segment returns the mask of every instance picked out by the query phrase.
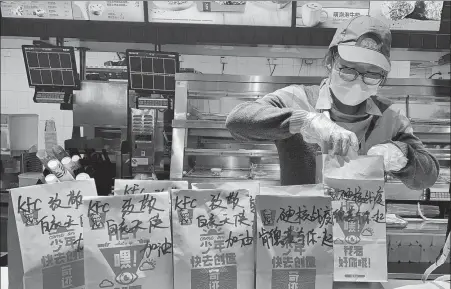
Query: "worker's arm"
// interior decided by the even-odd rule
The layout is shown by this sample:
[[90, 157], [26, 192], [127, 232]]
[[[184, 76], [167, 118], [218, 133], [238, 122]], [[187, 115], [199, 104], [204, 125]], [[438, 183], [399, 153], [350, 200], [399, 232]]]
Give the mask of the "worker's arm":
[[412, 189], [419, 190], [428, 188], [434, 185], [438, 178], [439, 172], [439, 163], [425, 148], [423, 144], [413, 133], [413, 129], [409, 119], [402, 113], [398, 113], [395, 122], [395, 128], [397, 128], [397, 133], [392, 141], [404, 154], [408, 160], [407, 164], [402, 170], [391, 173], [399, 179], [408, 187]]
[[228, 116], [226, 122], [227, 128], [235, 139], [245, 141], [274, 140], [289, 138], [294, 134], [299, 132], [305, 117], [310, 111], [314, 111], [313, 107], [310, 103], [303, 86], [297, 85], [293, 85], [276, 91], [265, 96], [259, 100], [243, 103], [234, 108]]

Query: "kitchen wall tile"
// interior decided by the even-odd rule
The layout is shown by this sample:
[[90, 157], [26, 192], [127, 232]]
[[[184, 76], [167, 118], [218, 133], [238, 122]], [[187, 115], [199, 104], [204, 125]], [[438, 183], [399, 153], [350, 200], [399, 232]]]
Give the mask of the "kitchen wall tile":
[[16, 96], [17, 96], [19, 102], [18, 105], [19, 110], [23, 110], [26, 111], [30, 109], [30, 106], [33, 102], [32, 97], [34, 97], [27, 92], [17, 92]]
[[73, 112], [71, 111], [65, 111], [63, 114], [63, 126], [66, 127], [72, 127], [73, 125]]

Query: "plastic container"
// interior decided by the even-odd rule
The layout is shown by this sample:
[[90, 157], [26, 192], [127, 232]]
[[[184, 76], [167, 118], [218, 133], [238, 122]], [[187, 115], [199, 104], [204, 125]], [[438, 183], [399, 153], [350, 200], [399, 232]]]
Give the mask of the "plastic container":
[[69, 155], [65, 150], [64, 148], [58, 145], [54, 145], [52, 148], [53, 153], [58, 160], [60, 161], [64, 158], [67, 157], [69, 157]]
[[48, 162], [48, 167], [59, 180], [63, 182], [66, 181], [73, 181], [74, 179], [73, 177], [57, 159], [53, 159]]
[[54, 159], [54, 157], [51, 153], [50, 155], [46, 150], [38, 150], [36, 154], [36, 155], [41, 162], [44, 167], [47, 168], [49, 167], [47, 165], [50, 160]]
[[48, 150], [52, 150], [53, 146], [57, 145], [57, 134], [55, 122], [54, 120], [46, 120], [45, 125], [44, 135], [45, 141], [45, 149]]
[[73, 161], [76, 166], [81, 168], [82, 166], [80, 162], [80, 158], [81, 160], [80, 156], [76, 155], [72, 156], [71, 160]]
[[46, 176], [45, 179], [46, 184], [51, 184], [60, 182], [57, 177], [54, 174], [50, 174]]
[[91, 179], [89, 175], [85, 173], [81, 173], [76, 176], [76, 180], [86, 180]]
[[75, 177], [76, 176], [80, 173], [82, 172], [80, 170], [81, 168], [82, 167], [73, 162], [71, 158], [69, 157], [64, 157], [61, 161], [61, 162], [71, 175]]

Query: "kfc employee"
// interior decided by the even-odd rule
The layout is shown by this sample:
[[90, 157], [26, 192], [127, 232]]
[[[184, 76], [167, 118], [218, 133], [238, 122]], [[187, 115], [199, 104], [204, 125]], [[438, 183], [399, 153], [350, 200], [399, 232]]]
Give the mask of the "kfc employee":
[[337, 30], [330, 45], [325, 60], [329, 75], [319, 86], [292, 85], [273, 92], [256, 101], [243, 103], [234, 108], [226, 120], [226, 127], [237, 140], [248, 141], [273, 140], [277, 146], [280, 163], [281, 185], [290, 185], [311, 184], [315, 182], [315, 158], [318, 145], [327, 146], [329, 153], [345, 156], [352, 150], [362, 155], [382, 155], [384, 159], [385, 169], [403, 182], [407, 187], [418, 190], [432, 186], [438, 178], [439, 166], [437, 161], [424, 147], [422, 143], [414, 134], [409, 120], [402, 111], [394, 107], [391, 101], [377, 95], [378, 89], [384, 82], [390, 69], [391, 34], [389, 28], [377, 19], [367, 16], [361, 16], [345, 21]]

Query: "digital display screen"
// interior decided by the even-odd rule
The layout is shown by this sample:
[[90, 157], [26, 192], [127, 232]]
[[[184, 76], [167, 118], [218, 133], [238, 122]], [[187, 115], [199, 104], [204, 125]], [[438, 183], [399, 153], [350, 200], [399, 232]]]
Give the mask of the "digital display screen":
[[32, 46], [22, 46], [25, 64], [30, 87], [31, 86], [62, 87], [78, 87], [79, 81], [76, 66], [74, 50], [72, 47], [57, 47], [47, 48]]
[[179, 67], [179, 61], [177, 53], [156, 52], [148, 51], [127, 50], [127, 66], [129, 78], [129, 87], [131, 90], [146, 91], [157, 93], [175, 93], [175, 75], [178, 71]]

